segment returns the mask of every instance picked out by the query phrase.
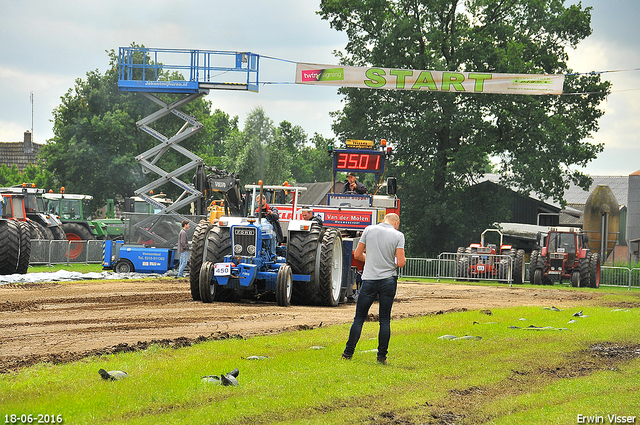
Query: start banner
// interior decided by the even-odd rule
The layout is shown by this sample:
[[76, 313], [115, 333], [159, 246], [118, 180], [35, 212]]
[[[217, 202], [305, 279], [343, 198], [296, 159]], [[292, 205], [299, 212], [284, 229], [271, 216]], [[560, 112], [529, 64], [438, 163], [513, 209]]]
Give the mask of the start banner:
[[460, 72], [398, 69], [373, 67], [359, 67], [302, 63], [296, 63], [296, 83], [347, 87], [381, 89], [398, 90], [433, 91], [464, 93], [521, 94], [534, 95], [543, 95], [547, 94], [558, 95], [562, 94], [564, 75], [522, 74], [508, 74], [473, 72]]

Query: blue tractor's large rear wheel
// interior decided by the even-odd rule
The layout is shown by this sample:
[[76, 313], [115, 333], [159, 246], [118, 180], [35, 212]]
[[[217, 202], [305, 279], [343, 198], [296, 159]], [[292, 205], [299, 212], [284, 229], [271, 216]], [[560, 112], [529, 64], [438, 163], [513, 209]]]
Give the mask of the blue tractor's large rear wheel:
[[324, 305], [332, 307], [338, 306], [339, 302], [342, 283], [343, 264], [342, 247], [342, 241], [340, 233], [337, 229], [329, 229], [325, 231], [323, 235], [321, 247], [319, 268], [316, 272], [319, 277], [318, 291], [316, 295], [316, 303], [319, 305]]
[[190, 276], [189, 274], [191, 296], [194, 301], [200, 301], [200, 294], [199, 283], [200, 271], [205, 253], [205, 242], [209, 231], [213, 224], [205, 220], [201, 220], [196, 227], [192, 239], [192, 241], [189, 262]]

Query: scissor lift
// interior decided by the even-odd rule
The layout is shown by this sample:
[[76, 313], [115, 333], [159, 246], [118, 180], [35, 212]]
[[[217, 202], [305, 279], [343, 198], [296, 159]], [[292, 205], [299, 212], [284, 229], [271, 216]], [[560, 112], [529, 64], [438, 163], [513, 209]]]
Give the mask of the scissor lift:
[[[137, 122], [138, 127], [156, 139], [160, 144], [135, 157], [142, 167], [143, 174], [153, 172], [159, 175], [158, 179], [135, 191], [136, 195], [160, 210], [160, 215], [171, 215], [178, 221], [189, 219], [176, 212], [181, 208], [201, 198], [203, 194], [193, 185], [182, 180], [178, 177], [205, 164], [201, 158], [179, 144], [179, 143], [203, 129], [203, 125], [191, 116], [179, 110], [212, 90], [237, 90], [258, 91], [259, 55], [247, 52], [175, 49], [163, 49], [140, 47], [120, 47], [119, 52], [119, 89], [123, 91], [139, 92], [158, 105], [160, 109]], [[148, 195], [151, 191], [169, 182], [181, 188], [183, 192], [175, 202], [168, 206], [157, 202]], [[152, 123], [171, 114], [175, 115], [186, 122], [175, 135], [168, 137], [151, 127]], [[189, 162], [175, 170], [167, 171], [157, 166], [157, 161], [171, 148], [188, 158]], [[152, 239], [161, 244], [172, 245], [175, 241], [166, 239], [153, 232], [155, 224], [162, 217], [151, 217], [137, 224], [139, 233]], [[169, 105], [152, 93], [170, 93], [184, 96]]]

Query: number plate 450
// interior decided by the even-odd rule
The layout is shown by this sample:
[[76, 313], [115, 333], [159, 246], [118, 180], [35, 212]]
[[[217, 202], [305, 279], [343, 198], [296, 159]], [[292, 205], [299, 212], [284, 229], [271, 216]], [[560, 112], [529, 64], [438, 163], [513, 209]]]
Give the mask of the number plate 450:
[[230, 276], [231, 274], [232, 263], [216, 263], [214, 266], [214, 276]]

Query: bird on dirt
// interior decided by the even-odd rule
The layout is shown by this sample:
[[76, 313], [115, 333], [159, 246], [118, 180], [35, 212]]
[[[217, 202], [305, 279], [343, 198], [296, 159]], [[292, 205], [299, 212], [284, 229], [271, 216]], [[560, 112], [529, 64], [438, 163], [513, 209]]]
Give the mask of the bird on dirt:
[[123, 371], [113, 370], [115, 371], [108, 371], [108, 372], [103, 369], [99, 369], [98, 373], [99, 373], [103, 380], [109, 380], [114, 381], [123, 379], [128, 377], [127, 373]]

